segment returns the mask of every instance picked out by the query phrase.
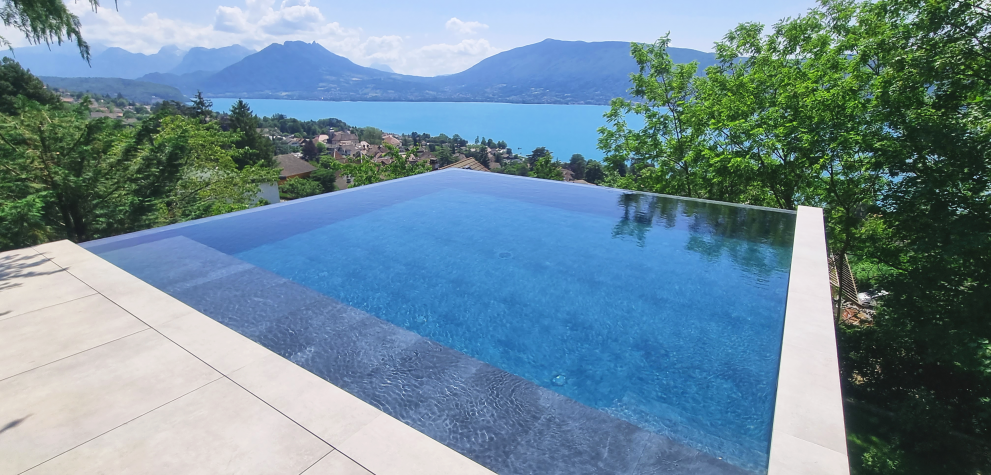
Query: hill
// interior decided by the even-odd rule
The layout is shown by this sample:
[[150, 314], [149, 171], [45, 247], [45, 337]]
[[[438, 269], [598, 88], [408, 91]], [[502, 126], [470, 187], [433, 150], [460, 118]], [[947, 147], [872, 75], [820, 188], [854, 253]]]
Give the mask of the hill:
[[[71, 77], [99, 76], [132, 78], [173, 87], [190, 96], [200, 89], [208, 96], [223, 97], [368, 101], [461, 101], [562, 104], [606, 104], [613, 98], [627, 95], [629, 75], [638, 69], [627, 42], [593, 42], [548, 40], [498, 53], [459, 73], [435, 77], [420, 77], [397, 74], [380, 65], [364, 67], [329, 51], [319, 44], [294, 41], [271, 45], [255, 53], [238, 45], [215, 49], [193, 48], [186, 54], [173, 47], [166, 47], [154, 55], [130, 53], [118, 48], [106, 48], [94, 55], [93, 67], [84, 74], [71, 74], [82, 60], [76, 55], [70, 58], [63, 50], [38, 60], [30, 48], [17, 49], [18, 59], [36, 75]], [[687, 49], [669, 48], [675, 62], [698, 61], [702, 68], [715, 63], [715, 54]]]
[[91, 63], [87, 64], [80, 56], [77, 47], [67, 43], [62, 45], [21, 47], [2, 53], [14, 58], [24, 67], [39, 76], [76, 77], [112, 77], [128, 79], [135, 79], [151, 73], [169, 73], [182, 74], [202, 70], [216, 72], [242, 59], [255, 51], [236, 45], [214, 49], [202, 48], [194, 48], [186, 52], [173, 45], [163, 47], [155, 54], [132, 53], [121, 48], [93, 45]]
[[68, 91], [90, 93], [113, 96], [120, 94], [130, 100], [141, 103], [152, 103], [164, 100], [171, 100], [184, 102], [188, 100], [179, 90], [174, 87], [142, 81], [116, 78], [65, 78], [41, 76], [40, 79], [50, 88], [64, 89]]
[[[579, 104], [606, 104], [613, 98], [626, 95], [629, 84], [629, 74], [637, 70], [627, 42], [591, 42], [548, 40], [539, 43], [509, 50], [486, 59], [465, 71], [452, 75], [433, 77], [406, 76], [374, 68], [360, 66], [327, 50], [317, 43], [291, 42], [272, 45], [214, 74], [203, 77], [164, 75], [149, 75], [143, 79], [175, 86], [190, 95], [199, 89], [209, 96], [222, 97], [306, 99], [332, 100], [459, 101]], [[670, 52], [676, 62], [699, 61], [702, 68], [715, 63], [715, 54], [671, 47]]]
[[[548, 39], [539, 43], [509, 50], [487, 58], [463, 72], [433, 79], [433, 85], [443, 94], [482, 102], [551, 103], [578, 103], [607, 104], [612, 98], [624, 96], [630, 86], [629, 75], [639, 68], [630, 54], [630, 42], [597, 42], [563, 41]], [[699, 61], [701, 69], [715, 63], [715, 54], [688, 49], [669, 48], [669, 52], [676, 63]]]

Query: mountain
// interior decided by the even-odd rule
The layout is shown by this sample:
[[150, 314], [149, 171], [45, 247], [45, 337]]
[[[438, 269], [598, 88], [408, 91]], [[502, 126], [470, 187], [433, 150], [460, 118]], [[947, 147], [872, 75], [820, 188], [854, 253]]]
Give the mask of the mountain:
[[409, 77], [360, 66], [345, 58], [330, 52], [319, 44], [296, 41], [288, 41], [283, 44], [272, 44], [257, 53], [253, 54], [207, 78], [198, 85], [205, 94], [246, 97], [309, 98], [347, 100], [386, 97], [396, 99], [393, 93], [409, 91], [416, 82], [404, 79]]
[[147, 82], [116, 78], [93, 78], [89, 77], [75, 78], [47, 77], [38, 77], [50, 88], [77, 92], [92, 93], [113, 96], [120, 94], [130, 100], [142, 103], [151, 103], [166, 100], [184, 102], [188, 100], [178, 89], [169, 86]]
[[[271, 45], [255, 53], [238, 45], [216, 49], [194, 48], [183, 55], [174, 47], [166, 47], [154, 55], [143, 55], [109, 47], [94, 57], [91, 74], [51, 73], [27, 61], [22, 63], [36, 74], [54, 76], [96, 76], [137, 77], [141, 80], [171, 86], [190, 96], [200, 89], [206, 96], [223, 97], [371, 101], [463, 101], [564, 104], [607, 104], [613, 98], [627, 95], [630, 74], [638, 70], [627, 42], [593, 42], [548, 40], [499, 53], [460, 73], [434, 77], [422, 77], [397, 74], [379, 64], [377, 68], [360, 66], [327, 50], [319, 44], [294, 41]], [[699, 61], [701, 69], [716, 62], [714, 54], [687, 49], [668, 48], [675, 62]], [[105, 61], [112, 60], [119, 74], [106, 74]], [[34, 64], [52, 66], [52, 61]]]
[[378, 63], [373, 63], [368, 67], [378, 70], [390, 73], [394, 73], [395, 72], [391, 67], [386, 64]]
[[[625, 95], [630, 86], [629, 75], [639, 69], [631, 54], [629, 42], [597, 42], [563, 41], [548, 39], [539, 43], [509, 50], [487, 58], [463, 72], [434, 79], [433, 85], [447, 95], [488, 102], [532, 102], [536, 99], [543, 103], [587, 103], [606, 104], [613, 98]], [[680, 48], [669, 48], [668, 51], [675, 63], [699, 62], [700, 70], [716, 62], [715, 54]]]
[[172, 74], [179, 75], [201, 71], [218, 71], [239, 61], [255, 51], [236, 44], [230, 46], [219, 48], [211, 49], [200, 47], [193, 48], [188, 51], [176, 67], [167, 72]]
[[178, 75], [204, 70], [215, 72], [239, 61], [254, 51], [238, 45], [212, 49], [197, 47], [186, 52], [173, 45], [163, 47], [156, 53], [150, 55], [130, 52], [121, 48], [96, 45], [91, 46], [92, 56], [90, 65], [80, 57], [78, 49], [75, 45], [63, 44], [64, 45], [20, 47], [4, 54], [14, 58], [35, 75], [65, 77], [114, 77], [128, 79], [139, 79], [147, 74], [160, 73], [172, 73]]
[[134, 79], [151, 72], [171, 70], [180, 64], [185, 52], [174, 46], [164, 46], [159, 52], [149, 55], [131, 52], [115, 47], [108, 48], [96, 45], [92, 50], [92, 55], [90, 64], [80, 57], [78, 49], [75, 45], [65, 44], [48, 47], [43, 45], [15, 48], [13, 52], [6, 51], [5, 55], [11, 56], [34, 74], [40, 76], [81, 77], [112, 77]]

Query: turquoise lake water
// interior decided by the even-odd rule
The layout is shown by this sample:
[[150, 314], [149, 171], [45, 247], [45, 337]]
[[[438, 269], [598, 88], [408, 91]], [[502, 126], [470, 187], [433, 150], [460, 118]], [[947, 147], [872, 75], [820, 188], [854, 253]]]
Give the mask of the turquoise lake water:
[[[556, 158], [566, 162], [574, 153], [580, 153], [588, 159], [602, 159], [602, 154], [596, 147], [598, 136], [597, 129], [607, 124], [602, 115], [609, 110], [609, 106], [529, 104], [421, 102], [346, 102], [258, 99], [245, 100], [258, 116], [269, 116], [279, 113], [302, 120], [313, 120], [334, 117], [356, 126], [373, 126], [392, 133], [419, 133], [459, 135], [472, 143], [476, 136], [506, 141], [515, 153], [529, 154], [534, 148], [543, 146], [549, 149]], [[228, 110], [237, 99], [213, 98], [214, 110]]]

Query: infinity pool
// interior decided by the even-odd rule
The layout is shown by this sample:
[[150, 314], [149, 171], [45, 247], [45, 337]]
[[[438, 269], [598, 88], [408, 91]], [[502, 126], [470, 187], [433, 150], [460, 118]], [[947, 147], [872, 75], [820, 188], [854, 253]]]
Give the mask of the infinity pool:
[[766, 473], [795, 221], [794, 213], [626, 192], [619, 190], [461, 170], [448, 170], [89, 243], [83, 246], [129, 272], [498, 473], [750, 473]]

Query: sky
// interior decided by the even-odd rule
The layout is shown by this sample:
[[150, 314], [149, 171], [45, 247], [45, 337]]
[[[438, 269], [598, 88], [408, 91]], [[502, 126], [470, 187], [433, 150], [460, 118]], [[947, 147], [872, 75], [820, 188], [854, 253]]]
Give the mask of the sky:
[[[108, 0], [94, 13], [85, 0], [63, 0], [81, 18], [83, 36], [89, 43], [120, 47], [133, 52], [152, 53], [171, 43], [185, 49], [196, 46], [217, 47], [239, 44], [256, 50], [289, 40], [314, 41], [360, 65], [386, 64], [399, 73], [429, 76], [459, 72], [496, 53], [551, 38], [562, 40], [652, 42], [669, 32], [672, 46], [708, 51], [725, 33], [741, 22], [760, 22], [768, 26], [783, 18], [801, 15], [816, 3], [810, 0], [612, 0], [608, 2], [585, 0], [500, 0], [487, 2], [443, 0], [363, 0], [355, 2], [327, 0], [118, 0], [117, 7]], [[26, 45], [22, 35], [0, 27], [0, 34], [17, 46]]]

